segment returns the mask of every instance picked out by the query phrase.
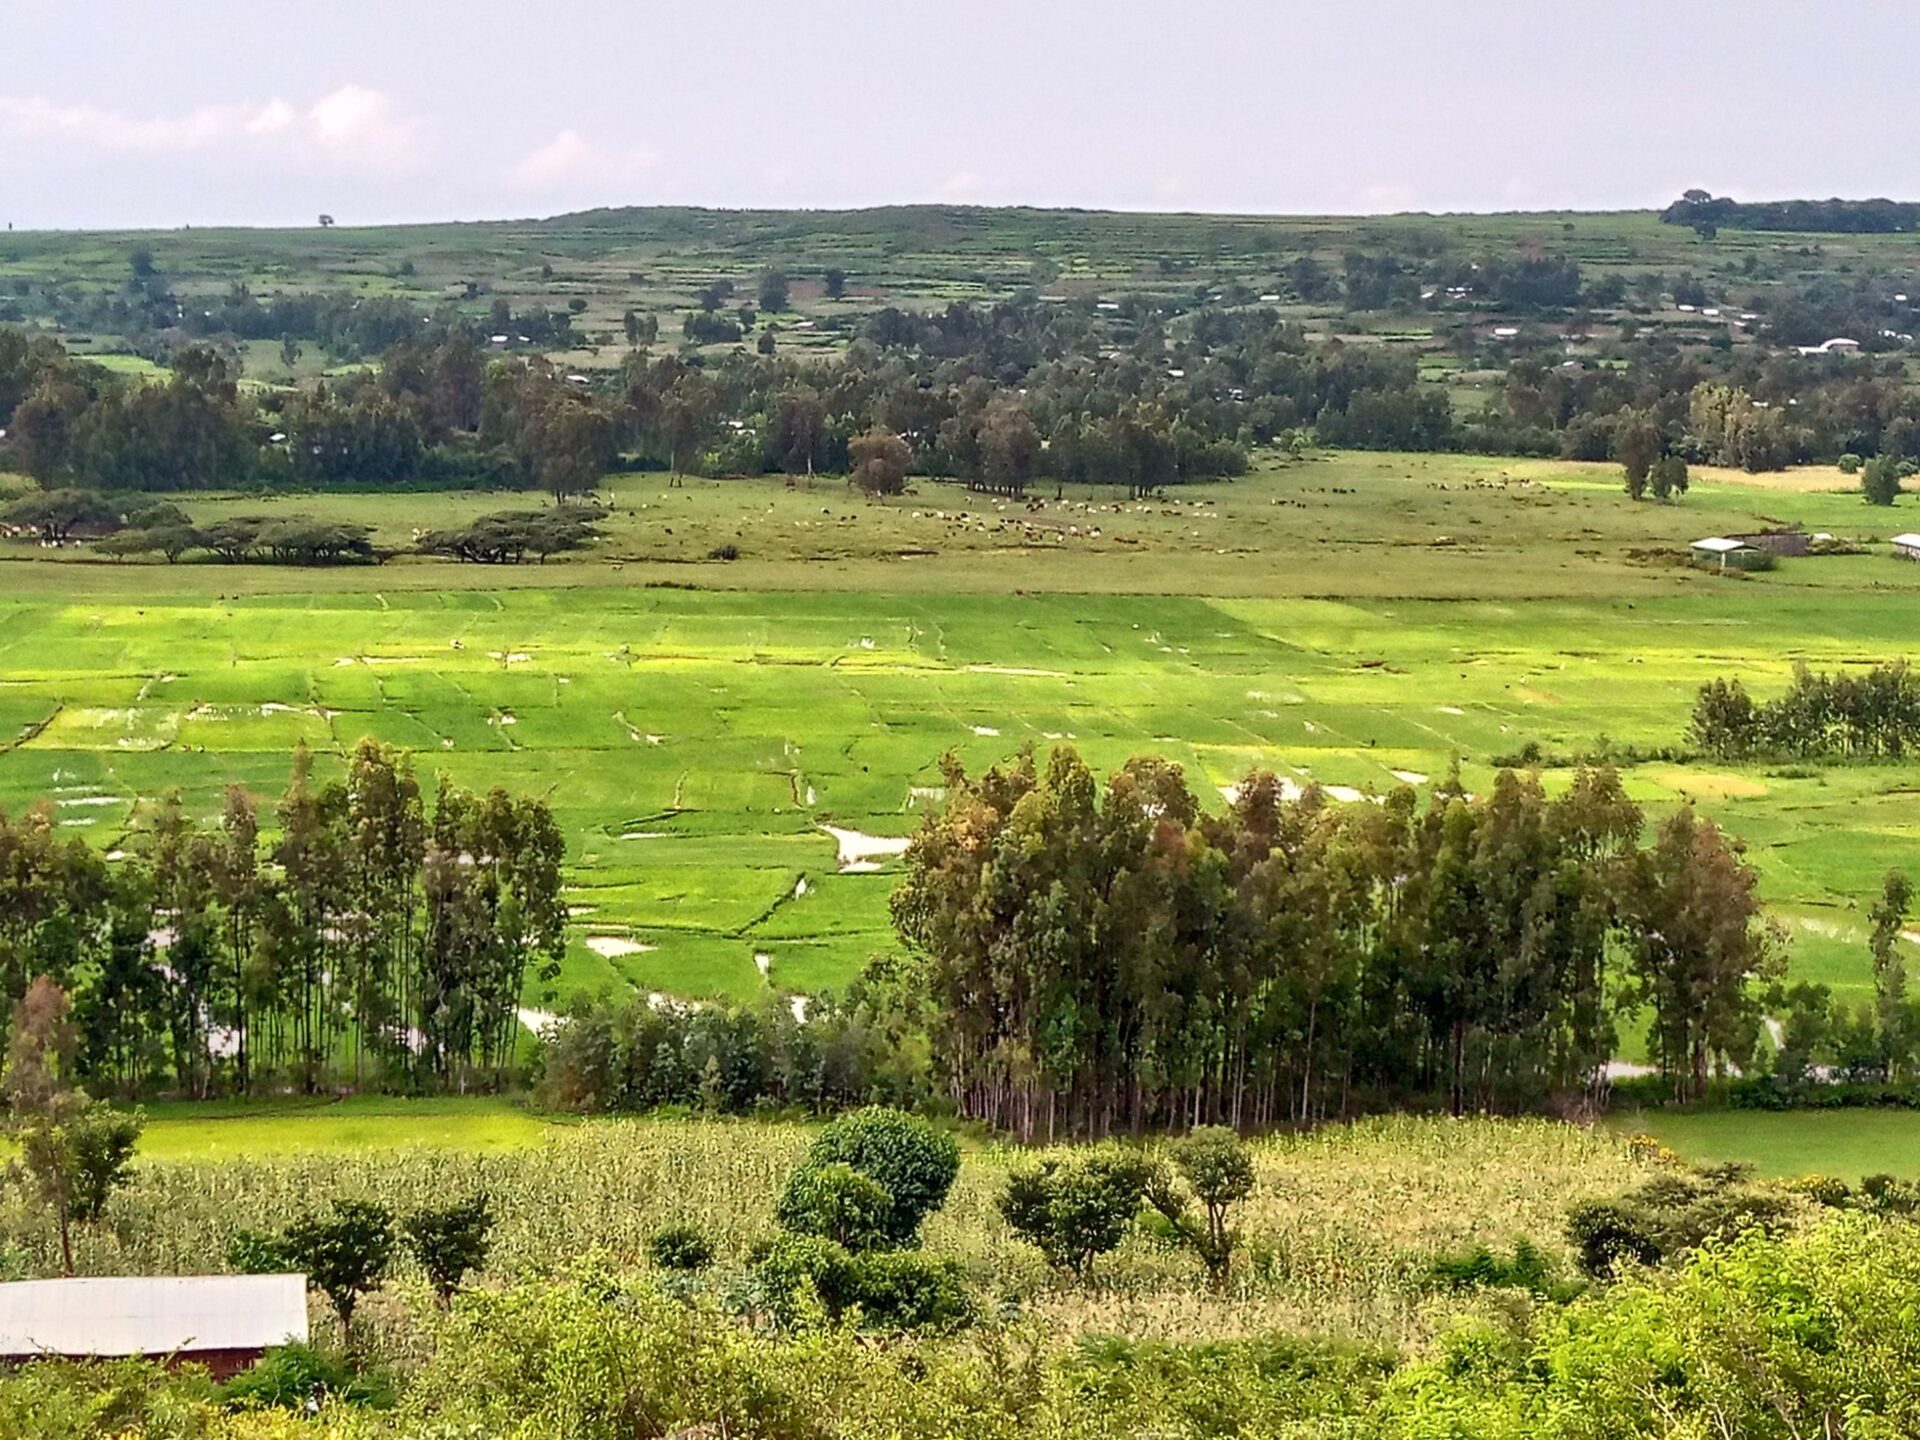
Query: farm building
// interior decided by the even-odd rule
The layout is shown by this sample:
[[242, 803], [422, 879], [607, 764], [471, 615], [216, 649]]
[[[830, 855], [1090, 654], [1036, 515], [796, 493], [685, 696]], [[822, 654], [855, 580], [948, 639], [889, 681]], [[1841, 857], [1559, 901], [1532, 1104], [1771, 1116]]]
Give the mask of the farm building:
[[1732, 534], [1725, 538], [1766, 550], [1777, 556], [1806, 556], [1810, 551], [1812, 539], [1806, 531], [1790, 529], [1778, 529], [1759, 532]]
[[1795, 347], [1801, 356], [1813, 356], [1852, 353], [1859, 351], [1861, 347], [1859, 341], [1845, 337], [1833, 337], [1816, 345]]
[[115, 1358], [138, 1355], [202, 1364], [218, 1378], [228, 1377], [256, 1361], [268, 1348], [308, 1340], [305, 1276], [296, 1274], [86, 1278], [0, 1283], [0, 1364], [51, 1356], [76, 1359]]
[[1708, 537], [1692, 542], [1689, 548], [1692, 560], [1720, 569], [1738, 569], [1743, 570], [1763, 568], [1772, 561], [1772, 553], [1765, 548], [1745, 540], [1731, 537]]
[[1920, 560], [1920, 534], [1906, 533], [1893, 537], [1892, 544], [1896, 556], [1911, 560]]

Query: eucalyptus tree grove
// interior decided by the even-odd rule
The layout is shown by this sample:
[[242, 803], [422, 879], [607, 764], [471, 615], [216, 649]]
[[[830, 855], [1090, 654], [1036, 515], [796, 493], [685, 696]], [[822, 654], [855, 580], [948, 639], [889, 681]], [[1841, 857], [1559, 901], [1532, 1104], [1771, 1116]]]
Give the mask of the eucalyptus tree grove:
[[442, 782], [429, 803], [407, 757], [362, 740], [338, 780], [317, 784], [307, 750], [296, 751], [290, 782], [265, 824], [248, 792], [230, 787], [219, 820], [202, 825], [176, 797], [166, 798], [113, 859], [62, 833], [45, 806], [0, 823], [0, 987], [11, 1000], [44, 975], [73, 995], [81, 1067], [94, 1088], [132, 1093], [164, 1082], [193, 1095], [368, 1081], [457, 1088], [502, 1073], [515, 1045], [520, 999], [529, 978], [556, 975], [567, 916], [559, 894], [564, 842], [545, 804], [497, 790], [479, 796]]
[[1753, 983], [1773, 973], [1776, 954], [1745, 863], [1711, 823], [1681, 811], [1645, 849], [1641, 815], [1610, 770], [1583, 770], [1564, 794], [1549, 799], [1534, 775], [1500, 771], [1488, 795], [1470, 797], [1451, 776], [1421, 801], [1405, 787], [1372, 804], [1331, 805], [1316, 787], [1299, 792], [1268, 774], [1249, 776], [1222, 817], [1203, 814], [1179, 767], [1156, 758], [1133, 759], [1102, 786], [1071, 748], [1058, 748], [1041, 767], [1030, 751], [975, 778], [947, 760], [948, 806], [915, 837], [892, 909], [900, 932], [928, 961], [936, 1061], [964, 1112], [1026, 1135], [1222, 1123], [1266, 1125], [1389, 1104], [1443, 1104], [1452, 1110], [1518, 1108], [1601, 1088], [1627, 1012], [1644, 1006], [1658, 1060], [1682, 1097], [1700, 1093], [1713, 1057], [1748, 1058], [1759, 1022]]

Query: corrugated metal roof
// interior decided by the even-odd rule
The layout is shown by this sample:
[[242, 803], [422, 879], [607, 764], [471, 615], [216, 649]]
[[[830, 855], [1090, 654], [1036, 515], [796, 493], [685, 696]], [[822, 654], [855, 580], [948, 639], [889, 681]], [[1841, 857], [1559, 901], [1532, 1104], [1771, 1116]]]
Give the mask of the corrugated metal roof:
[[164, 1355], [179, 1352], [258, 1349], [308, 1339], [305, 1277], [299, 1274], [88, 1278], [0, 1283], [0, 1356], [22, 1356], [48, 1353], [72, 1356]]
[[1756, 548], [1747, 542], [1723, 537], [1709, 537], [1692, 542], [1690, 548], [1718, 553], [1730, 553], [1738, 550]]

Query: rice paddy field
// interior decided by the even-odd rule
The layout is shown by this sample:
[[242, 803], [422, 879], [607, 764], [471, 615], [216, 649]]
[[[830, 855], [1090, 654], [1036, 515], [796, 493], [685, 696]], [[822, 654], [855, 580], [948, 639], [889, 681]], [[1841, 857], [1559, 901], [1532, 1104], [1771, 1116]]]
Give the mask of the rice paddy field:
[[[1264, 467], [1251, 477], [1136, 505], [1096, 491], [1009, 505], [934, 483], [889, 504], [858, 503], [836, 483], [615, 481], [609, 538], [590, 555], [503, 570], [415, 560], [344, 569], [114, 562], [12, 542], [0, 554], [0, 806], [50, 802], [60, 825], [111, 852], [139, 822], [141, 805], [172, 790], [209, 816], [229, 782], [276, 795], [301, 740], [330, 763], [365, 735], [409, 749], [429, 774], [546, 795], [568, 831], [575, 930], [555, 1000], [586, 986], [703, 997], [829, 989], [894, 942], [886, 910], [901, 843], [940, 795], [938, 761], [948, 750], [981, 767], [1031, 744], [1073, 743], [1100, 768], [1147, 750], [1176, 757], [1213, 794], [1262, 765], [1354, 804], [1402, 783], [1422, 788], [1457, 759], [1471, 788], [1531, 742], [1548, 758], [1681, 745], [1694, 689], [1713, 674], [1739, 673], [1762, 695], [1787, 682], [1792, 664], [1859, 665], [1907, 654], [1920, 624], [1920, 570], [1873, 544], [1915, 517], [1865, 508], [1837, 473], [1802, 472], [1791, 490], [1706, 475], [1680, 505], [1631, 504], [1608, 467], [1429, 456], [1344, 455]], [[1641, 763], [1626, 778], [1649, 808], [1693, 801], [1746, 841], [1791, 942], [1794, 970], [1856, 999], [1867, 992], [1864, 903], [1890, 864], [1920, 872], [1920, 766], [1729, 767]], [[1788, 520], [1864, 542], [1865, 554], [1796, 560], [1742, 579], [1687, 568], [1686, 539]], [[486, 495], [192, 500], [196, 519], [272, 507], [362, 519], [389, 540], [503, 503]], [[736, 563], [704, 558], [723, 538], [741, 549]]]

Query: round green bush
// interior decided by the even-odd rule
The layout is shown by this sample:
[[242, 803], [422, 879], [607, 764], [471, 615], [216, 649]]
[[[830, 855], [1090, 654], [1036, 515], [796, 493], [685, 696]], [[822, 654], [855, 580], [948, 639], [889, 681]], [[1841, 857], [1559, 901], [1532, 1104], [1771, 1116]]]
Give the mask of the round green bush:
[[650, 1237], [646, 1245], [649, 1258], [656, 1267], [669, 1271], [696, 1272], [706, 1269], [714, 1260], [715, 1248], [711, 1240], [696, 1226], [684, 1223], [665, 1227]]
[[837, 1319], [857, 1298], [858, 1278], [855, 1257], [840, 1244], [820, 1236], [783, 1234], [762, 1245], [752, 1278], [766, 1309], [781, 1326], [791, 1329], [806, 1320], [816, 1305], [826, 1319]]
[[840, 1163], [882, 1185], [892, 1201], [880, 1230], [885, 1243], [897, 1246], [913, 1244], [924, 1218], [942, 1205], [959, 1170], [959, 1149], [953, 1137], [914, 1115], [882, 1107], [870, 1107], [839, 1118], [823, 1129], [810, 1147], [807, 1164], [817, 1166]]
[[878, 1181], [842, 1162], [820, 1163], [809, 1158], [793, 1172], [776, 1203], [776, 1218], [783, 1228], [793, 1233], [822, 1236], [855, 1251], [880, 1248], [892, 1243], [889, 1231], [895, 1204], [889, 1191]]

